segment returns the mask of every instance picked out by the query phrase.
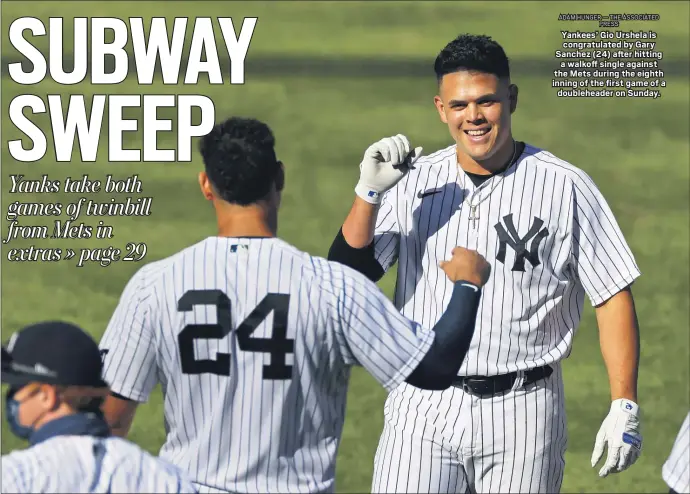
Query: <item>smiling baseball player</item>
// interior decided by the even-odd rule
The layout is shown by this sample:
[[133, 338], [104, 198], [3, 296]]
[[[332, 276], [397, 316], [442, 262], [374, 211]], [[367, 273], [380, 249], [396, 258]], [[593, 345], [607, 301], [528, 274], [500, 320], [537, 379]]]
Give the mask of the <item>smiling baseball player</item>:
[[454, 386], [444, 391], [421, 390], [403, 383], [388, 395], [384, 412], [384, 427], [376, 455], [372, 490], [378, 492], [559, 492], [562, 483], [567, 436], [561, 363], [570, 353], [586, 295], [595, 308], [602, 351], [610, 382], [611, 402], [595, 442], [592, 466], [608, 451], [599, 475], [623, 471], [636, 461], [642, 447], [637, 400], [638, 330], [631, 286], [641, 273], [606, 200], [586, 173], [546, 150], [513, 139], [510, 119], [518, 104], [518, 87], [511, 82], [508, 60], [501, 46], [486, 36], [462, 35], [448, 44], [434, 62], [439, 91], [434, 100], [441, 121], [447, 125], [455, 144], [419, 159], [412, 168], [403, 165], [405, 154], [394, 151], [404, 136], [385, 138], [365, 151], [354, 203], [330, 250], [329, 258], [351, 266], [376, 281], [397, 262], [397, 282], [393, 301], [403, 314], [426, 325], [433, 324], [448, 301], [451, 288], [437, 265], [456, 244], [477, 250], [494, 263], [495, 270], [482, 295], [475, 334]]

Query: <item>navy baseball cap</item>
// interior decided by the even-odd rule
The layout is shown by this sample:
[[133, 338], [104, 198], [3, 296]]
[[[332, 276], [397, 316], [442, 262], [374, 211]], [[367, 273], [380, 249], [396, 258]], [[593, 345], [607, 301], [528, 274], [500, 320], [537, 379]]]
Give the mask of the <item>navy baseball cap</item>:
[[98, 345], [84, 330], [70, 323], [59, 321], [47, 321], [30, 325], [13, 334], [6, 348], [2, 347], [1, 380], [15, 388], [22, 387], [31, 382], [35, 382], [54, 385], [102, 388], [109, 386], [102, 378], [103, 365]]

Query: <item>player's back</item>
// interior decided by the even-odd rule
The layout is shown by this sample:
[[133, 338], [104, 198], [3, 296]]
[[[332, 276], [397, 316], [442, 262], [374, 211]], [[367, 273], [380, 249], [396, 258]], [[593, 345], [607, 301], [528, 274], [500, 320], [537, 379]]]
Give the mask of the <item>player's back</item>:
[[326, 491], [332, 488], [334, 461], [344, 418], [349, 372], [338, 352], [330, 326], [334, 310], [330, 279], [343, 272], [341, 267], [310, 256], [275, 238], [231, 238], [211, 237], [142, 270], [147, 292], [158, 374], [164, 390], [167, 437], [160, 455], [187, 471], [203, 492], [207, 488], [235, 492], [258, 491]]
[[102, 438], [87, 436], [60, 435], [46, 440], [24, 450], [15, 451], [2, 457], [2, 492], [12, 492], [33, 493], [40, 492], [63, 493], [99, 492], [162, 493], [187, 493], [196, 492], [195, 488], [178, 468], [152, 456], [131, 442], [116, 437]]

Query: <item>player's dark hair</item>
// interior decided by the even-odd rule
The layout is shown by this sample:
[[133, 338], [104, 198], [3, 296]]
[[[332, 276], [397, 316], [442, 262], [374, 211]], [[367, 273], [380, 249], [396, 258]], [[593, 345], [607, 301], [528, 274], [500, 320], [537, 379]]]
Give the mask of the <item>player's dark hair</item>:
[[444, 75], [464, 70], [473, 71], [495, 75], [500, 79], [510, 77], [509, 61], [502, 47], [489, 36], [483, 35], [461, 34], [442, 49], [435, 60], [434, 67], [438, 83]]
[[83, 412], [100, 413], [102, 405], [104, 401], [104, 396], [92, 396], [79, 394], [78, 388], [67, 386], [56, 386], [56, 390], [60, 396], [61, 400], [77, 412]]
[[275, 156], [275, 138], [270, 128], [265, 123], [253, 118], [232, 117], [217, 125], [199, 141], [199, 148], [209, 180], [218, 195], [227, 202], [244, 206], [255, 203], [266, 197], [275, 182], [279, 191], [283, 185], [283, 178], [281, 164]]

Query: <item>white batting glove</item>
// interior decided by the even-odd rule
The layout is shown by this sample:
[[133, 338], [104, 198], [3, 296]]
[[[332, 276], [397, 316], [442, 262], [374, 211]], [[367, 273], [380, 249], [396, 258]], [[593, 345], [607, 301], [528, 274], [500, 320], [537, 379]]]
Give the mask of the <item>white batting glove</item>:
[[598, 463], [604, 452], [604, 446], [608, 446], [607, 460], [599, 472], [599, 477], [605, 477], [610, 473], [622, 472], [635, 463], [640, 454], [642, 445], [642, 436], [640, 432], [639, 407], [636, 403], [626, 399], [617, 399], [612, 402], [609, 413], [603, 422], [597, 435], [591, 461], [592, 468]]
[[400, 134], [395, 136], [385, 138], [373, 144], [365, 151], [363, 160], [360, 164], [360, 179], [355, 188], [355, 193], [364, 200], [372, 204], [379, 204], [383, 193], [395, 186], [406, 174], [421, 156], [422, 147], [417, 147], [410, 153], [410, 143], [406, 137]]

